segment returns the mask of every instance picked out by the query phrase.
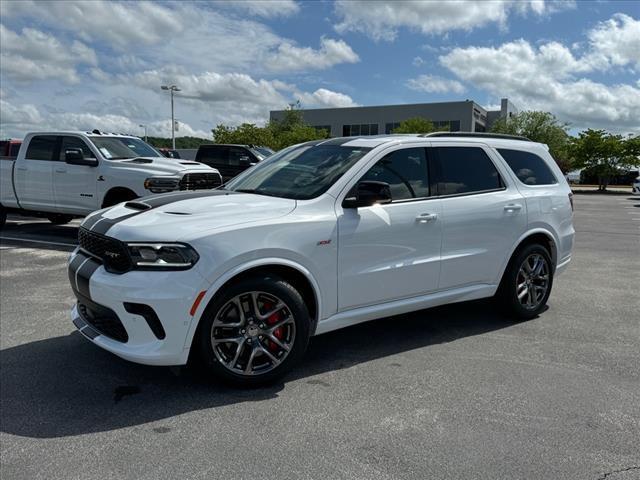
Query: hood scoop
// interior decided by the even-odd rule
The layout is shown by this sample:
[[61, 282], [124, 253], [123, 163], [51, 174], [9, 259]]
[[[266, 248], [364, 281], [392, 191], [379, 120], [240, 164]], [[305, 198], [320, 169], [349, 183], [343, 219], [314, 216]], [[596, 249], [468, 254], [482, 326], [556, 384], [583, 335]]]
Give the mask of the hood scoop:
[[154, 163], [153, 162], [153, 160], [148, 158], [133, 158], [135, 159], [128, 160], [127, 163], [146, 164]]
[[142, 211], [147, 210], [152, 208], [152, 206], [140, 201], [130, 201], [124, 204], [124, 206], [131, 209], [138, 210]]

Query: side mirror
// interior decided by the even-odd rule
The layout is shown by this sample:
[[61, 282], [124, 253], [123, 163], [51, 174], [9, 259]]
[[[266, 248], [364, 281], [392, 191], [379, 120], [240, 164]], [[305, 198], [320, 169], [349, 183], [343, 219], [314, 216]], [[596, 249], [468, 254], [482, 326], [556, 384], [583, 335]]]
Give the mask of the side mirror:
[[93, 166], [97, 166], [98, 164], [97, 160], [92, 158], [85, 158], [82, 150], [78, 148], [71, 148], [65, 150], [65, 161], [67, 164], [78, 165]]
[[365, 207], [377, 204], [386, 204], [391, 203], [392, 199], [389, 183], [376, 181], [361, 181], [356, 186], [347, 196], [343, 201], [342, 206], [344, 208], [352, 208]]

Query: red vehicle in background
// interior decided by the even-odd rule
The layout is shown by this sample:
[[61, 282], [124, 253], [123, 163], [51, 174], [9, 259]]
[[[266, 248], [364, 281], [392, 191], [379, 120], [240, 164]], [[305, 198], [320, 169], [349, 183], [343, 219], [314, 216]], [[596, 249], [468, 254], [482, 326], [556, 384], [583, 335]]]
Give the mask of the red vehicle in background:
[[16, 139], [10, 139], [6, 140], [0, 140], [0, 159], [4, 159], [15, 160], [18, 154], [18, 152], [22, 143], [22, 140]]

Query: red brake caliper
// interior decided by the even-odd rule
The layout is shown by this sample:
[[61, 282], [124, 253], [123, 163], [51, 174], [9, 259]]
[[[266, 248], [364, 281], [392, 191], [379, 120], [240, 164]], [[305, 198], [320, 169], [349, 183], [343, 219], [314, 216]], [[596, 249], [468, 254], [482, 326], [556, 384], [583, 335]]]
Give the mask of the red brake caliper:
[[[274, 325], [280, 320], [281, 316], [281, 311], [271, 314], [266, 320], [267, 325]], [[282, 340], [284, 336], [284, 331], [283, 327], [279, 327], [274, 330], [273, 334], [278, 340]], [[276, 352], [279, 348], [275, 342], [268, 340], [267, 343], [268, 347], [272, 352]], [[267, 303], [265, 302], [263, 305], [266, 311], [272, 310], [275, 304]]]

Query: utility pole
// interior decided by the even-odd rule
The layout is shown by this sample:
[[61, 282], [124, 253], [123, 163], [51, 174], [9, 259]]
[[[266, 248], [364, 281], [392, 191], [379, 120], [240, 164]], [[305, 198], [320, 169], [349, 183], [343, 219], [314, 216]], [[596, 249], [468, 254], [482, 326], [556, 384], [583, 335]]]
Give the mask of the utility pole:
[[139, 127], [144, 128], [144, 139], [146, 143], [148, 143], [147, 130], [147, 125], [141, 124], [140, 123]]
[[182, 90], [175, 85], [162, 85], [160, 89], [170, 91], [171, 103], [171, 117], [172, 145], [172, 149], [175, 150], [175, 129], [174, 106], [174, 93]]

